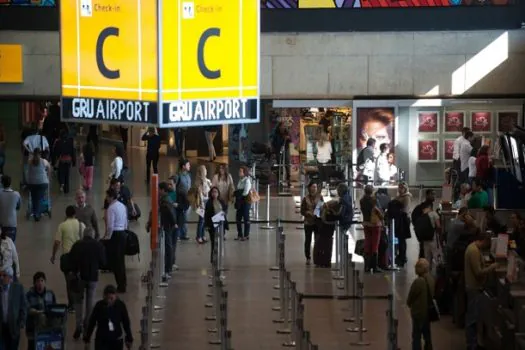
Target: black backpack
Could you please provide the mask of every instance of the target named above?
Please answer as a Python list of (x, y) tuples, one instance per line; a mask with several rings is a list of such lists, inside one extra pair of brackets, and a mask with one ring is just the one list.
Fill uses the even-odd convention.
[(140, 253), (140, 245), (139, 240), (137, 234), (131, 231), (127, 230), (126, 233), (126, 242), (125, 255), (132, 256), (141, 254)]
[(426, 241), (432, 241), (434, 237), (434, 233), (435, 229), (432, 223), (430, 216), (427, 214), (423, 214), (418, 218), (414, 224), (414, 230), (417, 238), (419, 242)]

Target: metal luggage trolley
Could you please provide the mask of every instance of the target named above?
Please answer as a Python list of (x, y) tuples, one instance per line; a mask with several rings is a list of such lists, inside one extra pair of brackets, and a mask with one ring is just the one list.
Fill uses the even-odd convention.
[(65, 349), (67, 314), (67, 305), (63, 304), (56, 304), (50, 306), (46, 312), (46, 320), (45, 325), (36, 328), (34, 336), (35, 344), (35, 350), (63, 350)]
[[(41, 204), (41, 210), (42, 214), (46, 214), (50, 219), (52, 216), (51, 208), (52, 209), (51, 203), (50, 188), (51, 184), (49, 183), (48, 182), (48, 186), (42, 199)], [(26, 215), (26, 219), (29, 219), (28, 220), (33, 216), (32, 211), (32, 199), (30, 194), (29, 192), (28, 201), (28, 205)]]

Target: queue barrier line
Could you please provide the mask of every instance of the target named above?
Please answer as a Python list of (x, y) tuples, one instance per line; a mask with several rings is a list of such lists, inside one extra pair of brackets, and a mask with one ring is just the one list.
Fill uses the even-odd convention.
[(342, 295), (320, 294), (303, 294), (299, 293), (299, 297), (302, 299), (313, 299), (340, 300), (344, 300), (342, 301), (349, 300), (388, 300), (394, 299), (392, 294), (384, 295), (365, 295), (361, 296), (357, 295)]
[[(250, 220), (250, 224), (277, 224), (278, 221), (282, 224), (304, 224), (304, 221), (300, 220), (273, 220), (268, 221), (264, 220)], [(229, 224), (235, 224), (239, 223), (243, 224), (245, 222), (243, 221), (228, 221)], [(184, 223), (189, 224), (197, 224), (200, 222), (196, 221), (187, 221)], [(357, 224), (361, 224), (364, 222), (360, 221), (352, 221), (351, 224), (353, 225)]]

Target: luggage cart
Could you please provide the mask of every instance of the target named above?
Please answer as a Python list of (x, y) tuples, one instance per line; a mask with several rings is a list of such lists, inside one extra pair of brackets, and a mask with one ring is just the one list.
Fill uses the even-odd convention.
[[(50, 219), (52, 217), (51, 206), (50, 187), (50, 183), (48, 183), (48, 186), (45, 192), (41, 202), (41, 209), (42, 214), (46, 214)], [(28, 205), (26, 215), (26, 219), (29, 219), (28, 220), (33, 216), (32, 211), (32, 198), (30, 193), (29, 192), (28, 201)]]
[(35, 350), (65, 350), (65, 345), (67, 324), (67, 305), (63, 304), (56, 304), (50, 306), (46, 311), (46, 321), (44, 325), (35, 329), (34, 340), (35, 346)]

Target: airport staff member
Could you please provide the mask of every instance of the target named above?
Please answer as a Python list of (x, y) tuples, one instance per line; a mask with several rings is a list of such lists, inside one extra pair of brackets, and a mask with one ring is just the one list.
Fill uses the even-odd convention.
[(112, 267), (117, 285), (117, 291), (120, 293), (125, 293), (127, 283), (125, 261), (126, 231), (128, 227), (128, 220), (127, 209), (125, 205), (118, 201), (118, 193), (113, 189), (111, 188), (106, 191), (106, 198), (109, 205), (106, 212), (106, 232), (104, 239), (110, 240), (108, 256), (110, 261), (110, 266)]
[(482, 233), (478, 231), (475, 241), (468, 246), (465, 253), (464, 264), (464, 269), (465, 283), (467, 298), (467, 309), (465, 321), (467, 348), (469, 350), (475, 350), (479, 348), (478, 341), (478, 326), (478, 322), (481, 317), (479, 313), (483, 287), (485, 283), (486, 276), (497, 268), (498, 264), (496, 262), (486, 267), (481, 250), (490, 247), (491, 241), (490, 235), (485, 232)]

